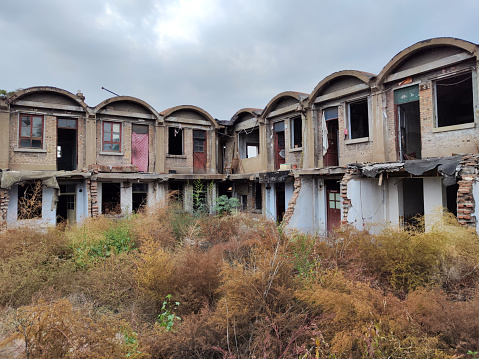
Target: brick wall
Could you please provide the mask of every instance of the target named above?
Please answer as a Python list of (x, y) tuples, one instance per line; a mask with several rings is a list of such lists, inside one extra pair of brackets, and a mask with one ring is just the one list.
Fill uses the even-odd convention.
[(301, 188), (301, 186), (302, 182), (300, 177), (296, 177), (294, 181), (294, 188), (292, 196), (288, 203), (288, 207), (284, 215), (283, 220), (283, 224), (286, 225), (288, 224), (294, 212), (296, 204)]
[(98, 183), (97, 181), (88, 179), (87, 181), (88, 201), (88, 216), (92, 217), (96, 217), (99, 215), (98, 200)]
[(8, 190), (6, 189), (0, 189), (0, 229), (6, 228), (7, 215), (7, 211), (9, 202)]
[(12, 113), (10, 119), (10, 130), (9, 162), (11, 166), (26, 164), (31, 165), (50, 165), (56, 167), (56, 162), (57, 126), (56, 122), (57, 118), (53, 116), (44, 115), (43, 149), (39, 149), (47, 152), (28, 152), (14, 151), (19, 148), (19, 113)]
[(345, 174), (340, 182), (340, 187), (342, 214), (341, 224), (343, 225), (348, 223), (347, 222), (349, 209), (351, 208), (351, 199), (348, 198), (347, 195), (348, 182), (354, 177), (358, 174), (358, 170), (354, 169), (347, 169), (346, 173)]
[(457, 218), (459, 223), (466, 226), (476, 227), (476, 219), (474, 215), (475, 209), (475, 203), (473, 195), (473, 183), (477, 177), (475, 168), (478, 163), (478, 156), (470, 155), (466, 155), (462, 157), (461, 164), (462, 168), (460, 173), (461, 179), (458, 183), (459, 186), (457, 194)]

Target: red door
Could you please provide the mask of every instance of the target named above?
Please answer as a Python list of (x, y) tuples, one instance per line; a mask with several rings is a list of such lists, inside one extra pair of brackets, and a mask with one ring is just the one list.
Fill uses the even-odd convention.
[(335, 190), (329, 189), (325, 192), (327, 192), (327, 231), (330, 232), (336, 228), (340, 226), (341, 218), (341, 203), (340, 190)]
[(148, 126), (142, 125), (132, 125), (132, 135), (131, 139), (132, 151), (131, 158), (132, 164), (137, 166), (138, 170), (141, 172), (148, 172), (149, 152), (149, 143)]
[(327, 120), (326, 122), (328, 133), (328, 149), (324, 157), (324, 167), (331, 166), (338, 166), (338, 119)]
[(206, 131), (202, 130), (193, 130), (193, 169), (194, 173), (206, 173), (207, 152), (206, 139)]

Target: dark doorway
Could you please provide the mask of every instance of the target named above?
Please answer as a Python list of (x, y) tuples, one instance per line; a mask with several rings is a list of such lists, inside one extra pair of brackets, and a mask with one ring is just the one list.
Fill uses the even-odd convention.
[(401, 160), (417, 159), (421, 159), (421, 133), (419, 107), (419, 101), (415, 101), (398, 105), (398, 109), (399, 127), (398, 131), (399, 139), (399, 151)]
[(403, 181), (403, 197), (404, 219), (404, 224), (407, 226), (411, 226), (415, 227), (419, 229), (423, 228), (423, 220), (420, 216), (424, 216), (424, 203), (423, 180), (422, 178), (408, 178)]
[(193, 130), (193, 173), (206, 173), (207, 152), (206, 139), (206, 131), (202, 130)]
[(455, 216), (457, 217), (457, 194), (459, 187), (460, 186), (456, 183), (457, 184), (451, 185), (446, 187), (446, 202), (447, 210)]
[(168, 184), (169, 193), (170, 199), (182, 208), (183, 206), (183, 183), (181, 182), (173, 181), (169, 181)]
[(121, 184), (119, 183), (102, 183), (102, 214), (108, 215), (109, 214), (121, 214), (121, 209), (120, 192)]
[(132, 209), (133, 213), (137, 213), (141, 208), (147, 204), (148, 187), (148, 183), (133, 183), (132, 186)]
[(57, 170), (61, 170), (70, 171), (76, 169), (77, 159), (77, 119), (58, 119), (57, 130)]
[(57, 205), (57, 224), (66, 221), (70, 224), (76, 223), (76, 184), (60, 184), (60, 193)]
[(284, 125), (284, 121), (274, 123), (274, 144), (275, 166), (275, 170), (280, 170), (280, 165), (285, 163), (285, 138)]
[(276, 219), (277, 223), (281, 223), (283, 219), (285, 211), (286, 211), (285, 198), (285, 184), (283, 183), (276, 183)]
[(341, 222), (341, 205), (340, 186), (337, 180), (325, 180), (326, 193), (327, 213), (327, 233), (332, 232), (336, 228), (340, 226)]
[(262, 195), (263, 197), (262, 190), (262, 184), (258, 182), (256, 182), (255, 185), (255, 209), (260, 210), (262, 210)]

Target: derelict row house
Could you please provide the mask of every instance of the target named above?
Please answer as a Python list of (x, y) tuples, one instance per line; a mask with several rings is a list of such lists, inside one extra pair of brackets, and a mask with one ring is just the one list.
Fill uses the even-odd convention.
[(287, 91), (274, 96), (263, 109), (245, 108), (237, 111), (229, 121), (215, 120), (206, 110), (190, 105), (178, 106), (159, 112), (142, 100), (127, 96), (112, 97), (93, 107), (86, 105), (84, 96), (53, 87), (35, 87), (17, 91), (11, 96), (0, 100), (0, 185), (0, 226), (5, 227), (33, 223), (53, 225), (64, 219), (73, 224), (98, 215), (120, 216), (137, 211), (142, 205), (152, 205), (166, 198), (170, 190), (180, 192), (184, 210), (195, 211), (194, 191), (199, 187), (204, 189), (202, 200), (212, 209), (216, 197), (223, 195), (238, 197), (243, 211), (266, 216), (293, 228), (309, 232), (326, 232), (345, 222), (360, 228), (374, 226), (414, 224), (416, 215), (424, 215), (427, 229), (437, 208), (447, 208), (462, 224), (477, 227), (474, 198), (479, 198), (477, 175), (479, 152), (478, 48), (476, 44), (453, 38), (436, 38), (417, 43), (400, 52), (376, 75), (359, 71), (347, 70), (334, 73), (322, 79), (310, 94)]

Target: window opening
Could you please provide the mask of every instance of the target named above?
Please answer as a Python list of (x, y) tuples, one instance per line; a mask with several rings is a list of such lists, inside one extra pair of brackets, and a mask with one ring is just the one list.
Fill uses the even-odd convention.
[(302, 146), (302, 119), (299, 115), (299, 117), (292, 118), (290, 121), (291, 133), (291, 148), (301, 148)]
[(241, 159), (257, 157), (259, 153), (259, 128), (252, 129), (246, 130), (239, 132), (238, 137), (238, 144), (240, 157)]
[(120, 189), (121, 187), (120, 183), (102, 183), (102, 214), (108, 215), (109, 214), (121, 214)]
[(360, 138), (369, 137), (368, 109), (368, 103), (367, 98), (363, 100), (359, 101), (348, 104), (349, 121), (350, 135), (350, 139), (355, 139)]
[(136, 213), (140, 210), (147, 204), (148, 188), (148, 184), (146, 183), (133, 183), (132, 186), (132, 210), (135, 214)]
[(122, 127), (120, 123), (109, 122), (103, 121), (103, 151), (110, 152), (121, 152), (121, 127)]
[(436, 115), (437, 127), (456, 125), (474, 122), (474, 103), (473, 98), (472, 75), (471, 73), (467, 73), (444, 79), (438, 80), (435, 83), (436, 95)]
[(20, 124), (19, 139), (20, 147), (25, 148), (43, 148), (43, 132), (44, 120), (43, 116), (29, 115), (23, 115), (23, 113), (20, 117)]
[(28, 219), (42, 218), (42, 198), (43, 186), (41, 181), (35, 181), (33, 182), (28, 182), (18, 186), (18, 196), (17, 217), (19, 220)]
[(197, 153), (202, 153), (206, 150), (204, 149), (205, 143), (205, 131), (201, 130), (193, 130), (193, 140), (194, 152)]
[(183, 155), (183, 132), (182, 128), (174, 127), (169, 127), (168, 138), (168, 154), (175, 155)]

